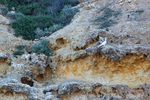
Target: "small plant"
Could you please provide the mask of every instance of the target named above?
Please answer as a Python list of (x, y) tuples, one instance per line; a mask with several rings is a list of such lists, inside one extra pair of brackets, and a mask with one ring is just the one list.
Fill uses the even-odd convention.
[(109, 31), (109, 29), (107, 28), (104, 30)]
[(116, 19), (120, 14), (121, 16), (121, 12), (119, 11), (115, 11), (113, 14), (113, 15)]
[(131, 15), (137, 14), (136, 13), (140, 15), (141, 14), (145, 11), (142, 9), (140, 10), (130, 11)]
[(49, 91), (44, 90), (43, 89), (43, 94), (45, 94)]
[(43, 30), (39, 28), (36, 29), (35, 33), (35, 37), (36, 39), (40, 39), (42, 37), (51, 35), (52, 33), (64, 27), (60, 24), (56, 24), (50, 27), (51, 28), (46, 28)]
[(3, 73), (0, 75), (1, 78), (6, 78), (7, 76), (6, 77), (7, 72)]
[(21, 13), (14, 13), (8, 12), (8, 14), (6, 16), (10, 17), (12, 20), (17, 20), (24, 17), (25, 16)]
[(20, 55), (24, 54), (24, 51), (23, 50), (18, 50), (13, 52), (14, 57), (18, 56), (16, 55)]
[(17, 44), (16, 49), (21, 50), (22, 50), (27, 46), (23, 45), (18, 45)]
[(6, 15), (8, 12), (9, 11), (8, 8), (3, 6), (4, 7), (0, 7), (0, 12), (1, 10), (2, 15)]
[(13, 52), (14, 57), (18, 56), (16, 55), (20, 55), (24, 54), (24, 50), (23, 49), (27, 46), (23, 45), (17, 45), (16, 48), (18, 50)]
[(99, 28), (102, 29), (107, 28), (115, 24), (116, 24), (118, 23), (112, 20), (107, 20), (103, 22), (102, 22)]
[(115, 11), (109, 8), (104, 8), (100, 10), (100, 12), (103, 11), (103, 14), (101, 16), (97, 16), (99, 17), (95, 20), (94, 21), (101, 26), (98, 27), (101, 29), (106, 29), (104, 30), (109, 31), (108, 27), (112, 27), (110, 26), (117, 24), (117, 22), (111, 19), (113, 18), (111, 17), (116, 18), (122, 13), (119, 11)]
[(144, 12), (144, 10), (137, 10), (134, 12), (140, 14)]
[[(139, 16), (145, 11), (142, 9), (139, 10), (135, 10), (127, 12), (129, 13), (128, 18), (129, 21), (135, 20), (133, 21), (140, 21), (144, 19)], [(130, 16), (131, 16), (131, 17), (130, 18)]]
[(53, 53), (51, 53), (52, 49), (50, 48), (49, 47), (49, 41), (45, 39), (40, 41), (39, 42), (39, 43), (34, 44), (32, 48), (32, 52), (36, 53), (37, 54), (41, 54), (42, 53), (48, 56), (49, 56)]
[(35, 37), (36, 39), (40, 39), (42, 37), (46, 36), (45, 32), (41, 29), (39, 28), (38, 27), (35, 31)]
[(54, 32), (64, 27), (60, 24), (55, 24), (49, 28), (46, 28), (45, 31), (48, 32), (49, 31), (50, 32)]

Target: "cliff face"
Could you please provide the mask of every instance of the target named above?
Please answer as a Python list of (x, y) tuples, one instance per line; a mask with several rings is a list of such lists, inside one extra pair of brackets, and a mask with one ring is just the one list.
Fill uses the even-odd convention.
[[(17, 38), (13, 35), (13, 31), (10, 27), (10, 23), (9, 19), (1, 15), (0, 18), (0, 53), (0, 67), (1, 67), (0, 71), (1, 75), (0, 84), (0, 97), (3, 100), (9, 100), (11, 97), (11, 100), (23, 100), (27, 99), (44, 100), (62, 99), (67, 100), (73, 100), (80, 99), (85, 100), (89, 99), (96, 100), (132, 100), (130, 99), (139, 100), (149, 100), (150, 90), (149, 80), (150, 74), (150, 21), (149, 17), (150, 13), (148, 8), (150, 3), (149, 1), (137, 0), (132, 1), (130, 0), (79, 0), (82, 2), (76, 7), (80, 10), (75, 16), (71, 23), (62, 29), (57, 31), (47, 38), (50, 42), (50, 45), (53, 49), (53, 56), (49, 57), (42, 54), (41, 55), (31, 54), (25, 54), (16, 58), (12, 56), (12, 52), (15, 50), (15, 46), (19, 44), (23, 44), (32, 45), (32, 42), (23, 40), (19, 37)], [(107, 7), (108, 9), (116, 14), (109, 15), (110, 18), (104, 20), (113, 20), (114, 24), (106, 28), (98, 28), (102, 26), (102, 22), (96, 23), (94, 20), (99, 16), (104, 16), (104, 12)], [(104, 42), (106, 37), (108, 42), (104, 45), (100, 46), (100, 44)], [(117, 14), (114, 12), (120, 12)], [(108, 24), (106, 22), (106, 27)]]
[(22, 38), (18, 38), (13, 35), (14, 31), (12, 30), (10, 25), (11, 21), (7, 18), (1, 15), (0, 16), (0, 35), (1, 33), (0, 38), (0, 44), (1, 48), (0, 46), (0, 52), (7, 54), (11, 54), (14, 50), (15, 52), (15, 46), (18, 45), (22, 45), (20, 44), (24, 45), (25, 43), (27, 45), (32, 42), (28, 41), (27, 41), (20, 39)]
[[(136, 86), (145, 83), (149, 83), (149, 75), (150, 69), (149, 71), (150, 63), (149, 57), (150, 49), (150, 31), (148, 27), (150, 26), (149, 19), (149, 13), (147, 9), (149, 3), (141, 0), (135, 1), (117, 1), (119, 0), (111, 1), (100, 1), (97, 0), (93, 1), (89, 1), (79, 4), (80, 11), (75, 17), (71, 24), (65, 27), (64, 29), (60, 30), (49, 37), (50, 42), (51, 40), (51, 45), (54, 49), (56, 54), (55, 59), (57, 63), (56, 74), (61, 79), (74, 79), (91, 82), (98, 82), (106, 84), (115, 84), (119, 83), (123, 84), (127, 84), (130, 86)], [(103, 15), (103, 12), (98, 13), (100, 9), (105, 8), (109, 8), (115, 11), (120, 11), (121, 13), (116, 20), (117, 24), (109, 27), (109, 31), (105, 31), (105, 29), (98, 29), (98, 25), (93, 24), (97, 16)], [(98, 42), (101, 42), (100, 38), (104, 38), (107, 37), (107, 45), (98, 48)], [(140, 15), (138, 11), (141, 11)]]

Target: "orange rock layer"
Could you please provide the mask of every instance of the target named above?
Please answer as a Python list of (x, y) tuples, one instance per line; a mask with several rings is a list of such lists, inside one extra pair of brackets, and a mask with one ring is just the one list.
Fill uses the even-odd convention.
[(149, 76), (150, 78), (150, 59), (143, 55), (139, 55), (129, 54), (122, 58), (122, 59), (115, 61), (108, 60), (104, 58), (99, 54), (97, 54), (97, 55), (79, 59), (73, 62), (71, 62), (61, 63), (58, 68), (57, 66), (56, 72), (57, 76), (61, 76), (61, 80), (62, 78), (69, 79), (73, 79), (77, 80), (95, 82), (99, 82), (105, 84), (117, 84), (115, 83), (127, 84), (130, 86), (136, 86), (145, 83), (150, 83)]

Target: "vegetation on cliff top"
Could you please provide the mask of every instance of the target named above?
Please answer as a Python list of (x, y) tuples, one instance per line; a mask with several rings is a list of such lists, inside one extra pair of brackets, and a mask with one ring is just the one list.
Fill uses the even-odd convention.
[[(12, 28), (14, 28), (15, 32), (14, 36), (22, 36), (23, 38), (24, 39), (29, 40), (33, 40), (36, 38), (40, 39), (40, 36), (48, 36), (55, 31), (63, 27), (69, 23), (73, 17), (78, 11), (78, 9), (74, 8), (73, 10), (72, 6), (76, 6), (74, 5), (78, 4), (78, 0), (1, 0), (0, 3), (1, 4), (5, 5), (10, 10), (15, 10), (16, 13), (14, 14), (9, 14), (7, 15), (15, 21), (12, 24)], [(43, 32), (39, 34), (38, 29)], [(62, 27), (53, 27), (56, 26), (59, 25)], [(5, 8), (5, 16), (7, 12), (6, 13), (7, 8), (6, 10)], [(37, 35), (38, 33), (38, 37)], [(50, 32), (47, 32), (48, 31)]]

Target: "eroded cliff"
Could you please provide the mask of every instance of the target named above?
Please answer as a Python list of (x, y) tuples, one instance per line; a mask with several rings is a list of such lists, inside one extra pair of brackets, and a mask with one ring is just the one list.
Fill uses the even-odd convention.
[[(82, 2), (76, 7), (80, 10), (75, 16), (71, 23), (62, 29), (57, 31), (47, 38), (50, 42), (50, 45), (53, 49), (53, 56), (48, 57), (43, 54), (39, 55), (33, 54), (27, 54), (27, 53), (17, 57), (17, 58), (12, 56), (12, 52), (14, 51), (17, 44), (23, 44), (32, 45), (32, 41), (25, 41), (19, 37), (17, 38), (13, 35), (13, 31), (10, 27), (10, 20), (2, 15), (0, 17), (0, 35), (0, 52), (1, 50), (0, 59), (1, 74), (0, 85), (0, 96), (2, 100), (24, 100), (55, 100), (59, 99), (66, 100), (78, 100), (76, 99), (85, 100), (132, 100), (149, 100), (150, 90), (149, 80), (150, 74), (150, 32), (149, 25), (150, 27), (149, 8), (150, 1), (136, 0), (133, 1), (129, 0), (79, 0)], [(121, 12), (116, 17), (111, 15), (109, 20), (114, 20), (115, 24), (106, 28), (99, 28), (100, 23), (96, 24), (94, 20), (99, 16), (102, 16), (105, 12), (101, 9), (108, 9), (106, 8), (112, 9), (113, 12), (117, 11)], [(105, 45), (100, 46), (105, 40), (107, 38)]]

